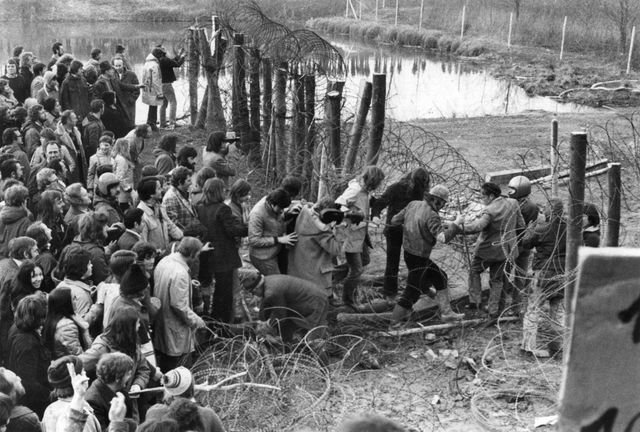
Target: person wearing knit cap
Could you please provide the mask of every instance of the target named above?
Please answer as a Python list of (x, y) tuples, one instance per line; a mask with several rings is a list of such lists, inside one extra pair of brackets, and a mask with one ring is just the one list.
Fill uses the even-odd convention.
[(111, 315), (112, 306), (120, 294), (120, 283), (125, 273), (137, 260), (137, 254), (129, 250), (118, 250), (111, 255), (109, 266), (113, 277), (108, 280), (101, 283), (97, 286), (97, 296), (96, 305), (102, 308), (103, 328), (107, 328), (108, 320)]
[[(165, 391), (165, 397), (162, 403), (154, 405), (147, 411), (146, 420), (158, 420), (164, 417), (168, 408), (175, 400), (182, 399), (186, 399), (195, 402), (195, 389), (193, 375), (184, 365), (170, 370), (162, 377), (162, 381)], [(197, 406), (198, 418), (203, 426), (203, 431), (210, 432), (224, 432), (225, 430), (223, 425), (216, 413), (209, 407)]]
[[(75, 374), (84, 374), (82, 362), (77, 356), (70, 355), (64, 356), (52, 362), (48, 369), (48, 379), (53, 389), (52, 396), (56, 398), (56, 401), (50, 404), (45, 411), (42, 420), (43, 430), (50, 431), (67, 430), (66, 426), (68, 421), (71, 399), (73, 395), (72, 379), (69, 373), (69, 363), (73, 368)], [(93, 409), (85, 402), (84, 407), (84, 411), (88, 416), (87, 421), (84, 428), (84, 432), (99, 432), (102, 430), (100, 425), (93, 413)]]

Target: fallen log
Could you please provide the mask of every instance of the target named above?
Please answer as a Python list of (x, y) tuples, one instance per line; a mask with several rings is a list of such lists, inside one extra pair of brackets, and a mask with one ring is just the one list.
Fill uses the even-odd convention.
[[(598, 175), (607, 172), (609, 163), (608, 159), (600, 159), (586, 165), (587, 177), (592, 176)], [(551, 175), (538, 178), (530, 181), (533, 184), (549, 182), (552, 180)], [(568, 179), (569, 175), (569, 170), (562, 170), (558, 175), (558, 179)]]
[[(376, 333), (376, 336), (388, 337), (403, 336), (445, 330), (467, 326), (482, 324), (488, 321), (485, 319), (472, 319), (470, 320), (464, 320), (450, 323), (427, 326), (423, 326), (416, 328), (397, 330), (381, 331)], [(519, 321), (520, 317), (499, 317), (496, 322), (502, 323)]]

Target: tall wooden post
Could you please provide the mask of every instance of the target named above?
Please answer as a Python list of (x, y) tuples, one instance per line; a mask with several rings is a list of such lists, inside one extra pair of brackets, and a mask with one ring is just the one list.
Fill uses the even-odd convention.
[(358, 110), (350, 132), (349, 145), (343, 168), (343, 174), (346, 175), (352, 172), (355, 164), (356, 159), (360, 146), (363, 130), (370, 107), (372, 98), (372, 83), (363, 80), (361, 84)]
[(395, 24), (394, 24), (397, 28), (398, 24), (399, 6), (399, 0), (396, 0), (395, 7)]
[(464, 36), (465, 25), (466, 15), (466, 3), (463, 7), (462, 11), (461, 28), (460, 38), (461, 40)]
[(609, 203), (607, 219), (607, 223), (606, 240), (605, 245), (609, 247), (615, 247), (619, 246), (619, 237), (621, 213), (621, 163), (609, 163), (608, 180), (608, 187)]
[(508, 38), (508, 47), (511, 47), (512, 37), (513, 18), (513, 12), (511, 12), (510, 15), (509, 23)]
[(246, 78), (246, 66), (244, 46), (244, 34), (240, 33), (235, 33), (234, 38), (233, 55), (234, 53), (233, 74), (232, 116), (234, 129), (240, 138), (240, 147), (243, 153), (248, 154), (250, 141), (249, 130), (249, 114), (247, 100), (247, 95), (245, 82)]
[(627, 76), (630, 73), (631, 69), (632, 56), (634, 47), (635, 37), (636, 27), (634, 26), (633, 25), (630, 43), (628, 58), (626, 72)]
[(333, 166), (337, 167), (341, 166), (341, 144), (340, 139), (341, 135), (340, 114), (340, 105), (341, 99), (340, 92), (336, 90), (328, 92), (325, 106), (326, 112), (325, 112), (327, 132), (328, 132), (328, 141), (330, 153), (330, 160)]
[(551, 172), (551, 189), (552, 197), (557, 198), (558, 196), (558, 162), (559, 158), (558, 149), (558, 119), (553, 119), (551, 123), (551, 143), (550, 150)]
[(192, 127), (196, 124), (198, 112), (198, 96), (197, 92), (198, 88), (198, 82), (200, 66), (199, 49), (199, 45), (197, 39), (198, 35), (195, 27), (191, 27), (189, 30), (188, 45), (188, 65), (189, 87), (190, 113), (190, 120)]
[(565, 267), (565, 272), (568, 276), (565, 291), (565, 307), (567, 323), (572, 312), (572, 304), (575, 287), (575, 279), (574, 270), (576, 269), (578, 261), (578, 250), (582, 243), (582, 219), (584, 202), (587, 141), (587, 136), (586, 132), (574, 132), (571, 134), (570, 147), (570, 171), (569, 194), (569, 215), (567, 223), (567, 241)]
[(263, 88), (262, 109), (262, 134), (265, 138), (265, 154), (267, 157), (263, 159), (264, 167), (268, 171), (274, 168), (273, 163), (275, 159), (269, 160), (269, 155), (273, 155), (272, 149), (273, 145), (271, 138), (272, 132), (271, 128), (272, 122), (272, 110), (273, 106), (272, 99), (273, 95), (272, 86), (272, 67), (270, 58), (264, 57), (261, 62), (262, 64), (262, 84)]
[(563, 58), (565, 41), (566, 30), (567, 22), (567, 16), (565, 16), (564, 19), (562, 30), (561, 48), (560, 51), (560, 59), (562, 62)]
[(378, 14), (379, 4), (379, 0), (376, 0), (375, 5), (375, 20), (378, 21)]
[(305, 127), (306, 131), (305, 140), (305, 146), (303, 170), (303, 178), (306, 180), (304, 185), (305, 191), (304, 197), (306, 195), (310, 201), (315, 202), (317, 197), (313, 196), (316, 190), (313, 186), (313, 158), (316, 146), (315, 106), (315, 98), (316, 84), (315, 77), (313, 70), (309, 73), (305, 74), (303, 78), (305, 99)]
[(274, 101), (275, 129), (275, 134), (276, 142), (274, 147), (276, 160), (277, 176), (281, 177), (286, 174), (286, 164), (287, 146), (285, 134), (286, 118), (286, 89), (288, 70), (288, 66), (287, 62), (281, 62), (275, 72)]
[[(203, 28), (197, 29), (198, 35), (198, 41), (200, 45), (200, 53), (202, 57), (201, 63), (204, 69), (207, 80), (207, 86), (202, 104), (198, 114), (197, 127), (204, 127), (210, 131), (226, 129), (226, 122), (222, 105), (218, 80), (220, 71), (222, 67), (224, 55), (226, 48), (226, 41), (222, 39), (219, 31), (214, 31), (214, 35), (212, 39), (212, 44), (215, 48), (215, 52), (212, 54), (211, 46)], [(219, 20), (216, 16), (212, 17), (214, 29), (219, 27)]]
[(249, 144), (249, 157), (253, 166), (257, 166), (261, 163), (260, 154), (261, 139), (260, 110), (261, 109), (260, 102), (260, 54), (258, 48), (254, 47), (249, 49), (250, 58), (249, 77), (250, 121)]
[(301, 175), (304, 153), (305, 120), (304, 113), (305, 105), (304, 92), (304, 88), (298, 64), (292, 67), (291, 79), (292, 85), (291, 89), (292, 97), (292, 115), (291, 138), (287, 159), (287, 172), (297, 175)]
[(366, 158), (366, 165), (376, 165), (377, 163), (382, 144), (382, 139), (384, 130), (386, 95), (386, 74), (378, 73), (374, 73), (372, 79), (371, 123), (369, 142), (369, 146)]
[(422, 27), (423, 22), (424, 6), (424, 0), (421, 0), (420, 10), (419, 17), (419, 29), (423, 28)]

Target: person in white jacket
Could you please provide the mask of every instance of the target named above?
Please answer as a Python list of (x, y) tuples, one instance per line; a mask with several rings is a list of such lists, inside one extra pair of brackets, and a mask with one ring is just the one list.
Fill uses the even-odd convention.
[(152, 51), (145, 59), (142, 82), (145, 86), (142, 91), (142, 102), (149, 105), (149, 109), (147, 118), (147, 122), (155, 132), (157, 129), (157, 116), (158, 106), (163, 106), (164, 98), (160, 68), (159, 59), (163, 54), (162, 48), (156, 47)]

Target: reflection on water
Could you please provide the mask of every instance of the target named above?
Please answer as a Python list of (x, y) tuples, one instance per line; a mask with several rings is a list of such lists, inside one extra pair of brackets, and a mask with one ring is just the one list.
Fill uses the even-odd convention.
[[(417, 118), (442, 118), (513, 114), (529, 110), (542, 110), (554, 112), (584, 111), (589, 109), (570, 104), (559, 104), (550, 99), (541, 97), (528, 97), (522, 89), (507, 82), (494, 79), (484, 70), (472, 68), (457, 62), (430, 57), (412, 50), (400, 50), (382, 46), (374, 46), (334, 39), (334, 43), (344, 51), (347, 70), (345, 92), (347, 110), (354, 112), (361, 79), (369, 79), (374, 71), (387, 72), (388, 97), (387, 102), (389, 114), (399, 120), (407, 120)], [(46, 63), (51, 55), (50, 49), (53, 42), (58, 40), (64, 43), (66, 51), (71, 53), (85, 62), (94, 46), (103, 50), (103, 59), (110, 59), (118, 43), (126, 46), (136, 74), (141, 78), (144, 59), (155, 45), (162, 42), (171, 52), (185, 46), (185, 31), (188, 23), (24, 23), (6, 23), (0, 30), (0, 60), (4, 63), (16, 46), (23, 45), (27, 51), (33, 51)], [(188, 110), (188, 84), (186, 78), (186, 66), (177, 73), (178, 81), (175, 85), (178, 102), (178, 117)], [(147, 107), (139, 99), (136, 122), (146, 121)], [(230, 77), (221, 74), (221, 88), (230, 88)], [(324, 89), (320, 81), (318, 87), (318, 101), (324, 96)], [(230, 106), (230, 95), (223, 93), (223, 105)], [(201, 98), (204, 91), (205, 81), (202, 77), (199, 88)]]

